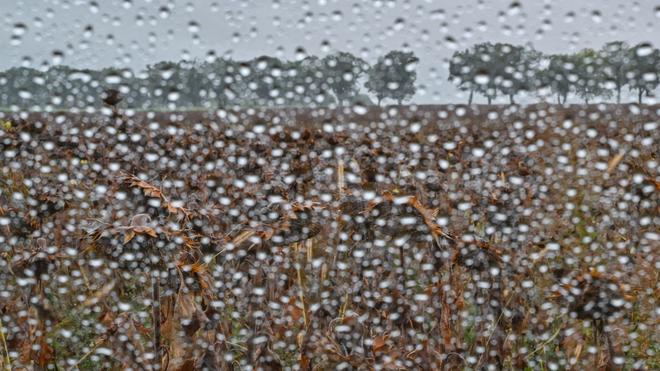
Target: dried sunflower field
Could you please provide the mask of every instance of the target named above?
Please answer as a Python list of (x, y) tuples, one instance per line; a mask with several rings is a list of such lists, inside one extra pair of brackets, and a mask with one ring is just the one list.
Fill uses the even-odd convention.
[(261, 370), (560, 369), (660, 369), (660, 269), (658, 105), (534, 105), (529, 106), (421, 105), (380, 107), (218, 110), (213, 112), (116, 112), (106, 115), (82, 113), (3, 113), (0, 118), (0, 364), (7, 369)]

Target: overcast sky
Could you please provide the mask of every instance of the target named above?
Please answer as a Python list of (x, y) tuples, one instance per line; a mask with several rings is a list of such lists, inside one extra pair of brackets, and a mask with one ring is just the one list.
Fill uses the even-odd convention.
[(411, 49), (419, 57), (417, 102), (445, 102), (463, 99), (447, 81), (446, 62), (454, 51), (482, 41), (497, 41), (532, 45), (543, 52), (568, 52), (587, 47), (599, 48), (606, 41), (623, 40), (632, 44), (640, 42), (657, 43), (660, 35), (660, 3), (654, 0), (627, 1), (623, 0), (534, 0), (517, 2), (497, 0), (411, 0), (407, 1), (285, 0), (94, 0), (0, 0), (2, 27), (0, 69), (31, 61), (32, 67), (58, 60), (59, 51), (65, 55), (60, 63), (76, 67), (99, 68), (109, 66), (127, 66), (136, 69), (161, 60), (178, 60), (182, 58), (205, 58), (210, 53), (242, 60), (266, 54), (294, 60), (297, 50), (320, 56), (338, 50), (356, 53), (371, 62), (391, 49)]

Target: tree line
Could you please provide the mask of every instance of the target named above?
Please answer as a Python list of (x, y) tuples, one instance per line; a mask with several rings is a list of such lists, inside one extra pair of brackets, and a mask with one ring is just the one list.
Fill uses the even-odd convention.
[(173, 109), (184, 107), (216, 108), (230, 106), (289, 106), (293, 105), (314, 106), (340, 105), (358, 103), (368, 104), (372, 101), (360, 90), (363, 86), (379, 103), (388, 98), (400, 104), (414, 95), (416, 75), (415, 66), (419, 59), (412, 53), (394, 50), (379, 58), (374, 65), (370, 65), (362, 59), (346, 52), (339, 52), (322, 58), (311, 56), (295, 61), (288, 61), (268, 56), (263, 56), (245, 61), (218, 58), (202, 61), (158, 62), (137, 73), (127, 68), (77, 69), (62, 65), (39, 69), (24, 67), (15, 67), (0, 73), (0, 108), (80, 109), (99, 108), (102, 104), (99, 98), (106, 89), (117, 89), (123, 97), (123, 106), (146, 109), (161, 108)]
[(530, 47), (501, 43), (485, 43), (475, 44), (471, 48), (454, 53), (449, 64), (449, 79), (461, 90), (469, 92), (468, 100), (471, 105), (475, 93), (484, 96), (489, 104), (498, 96), (507, 96), (512, 104), (515, 103), (515, 96), (520, 93), (530, 93), (551, 92), (558, 104), (564, 104), (570, 94), (574, 94), (582, 99), (586, 104), (598, 97), (607, 99), (615, 95), (617, 104), (621, 102), (621, 94), (625, 87), (635, 92), (640, 104), (644, 95), (650, 96), (658, 86), (660, 70), (660, 52), (649, 44), (643, 43), (632, 46), (620, 41), (606, 43), (600, 50), (584, 49), (572, 54), (544, 54)]
[[(292, 62), (266, 55), (244, 61), (220, 58), (202, 61), (159, 62), (137, 72), (127, 68), (77, 69), (62, 65), (43, 68), (15, 67), (0, 73), (0, 108), (85, 109), (101, 107), (100, 95), (108, 88), (119, 90), (124, 98), (123, 106), (142, 109), (195, 107), (208, 109), (232, 106), (322, 106), (352, 104), (370, 104), (372, 95), (379, 105), (386, 99), (401, 104), (415, 95), (416, 67), (419, 60), (412, 52), (394, 50), (381, 57), (372, 65), (350, 53), (340, 52), (323, 57), (310, 56)], [(500, 43), (481, 43), (453, 54), (449, 62), (449, 78), (460, 90), (469, 92), (468, 103), (472, 103), (475, 94), (484, 96), (489, 104), (499, 96), (507, 96), (513, 105), (518, 94), (555, 95), (557, 103), (564, 104), (571, 93), (588, 103), (599, 97), (608, 99), (615, 95), (618, 104), (625, 88), (635, 92), (640, 103), (645, 95), (650, 96), (659, 85), (660, 52), (649, 44), (628, 45), (620, 41), (606, 43), (600, 50), (584, 49), (572, 54), (544, 54), (531, 47)]]

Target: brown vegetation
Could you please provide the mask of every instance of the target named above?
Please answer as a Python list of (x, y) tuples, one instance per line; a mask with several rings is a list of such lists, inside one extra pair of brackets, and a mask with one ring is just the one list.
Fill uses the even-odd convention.
[(149, 369), (185, 370), (243, 368), (321, 370), (338, 368), (367, 369), (652, 369), (660, 367), (658, 355), (658, 149), (658, 106), (538, 106), (529, 107), (435, 106), (371, 108), (363, 116), (350, 110), (260, 110), (178, 113), (126, 113), (111, 119), (89, 114), (7, 114), (0, 136), (3, 161), (0, 181), (1, 295), (0, 305), (2, 365), (12, 368)]

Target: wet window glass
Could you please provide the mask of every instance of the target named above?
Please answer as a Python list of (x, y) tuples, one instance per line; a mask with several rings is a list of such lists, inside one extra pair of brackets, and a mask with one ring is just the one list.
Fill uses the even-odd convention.
[(0, 0), (0, 368), (11, 370), (660, 370), (660, 172), (659, 159), (660, 5), (652, 1), (368, 0)]

